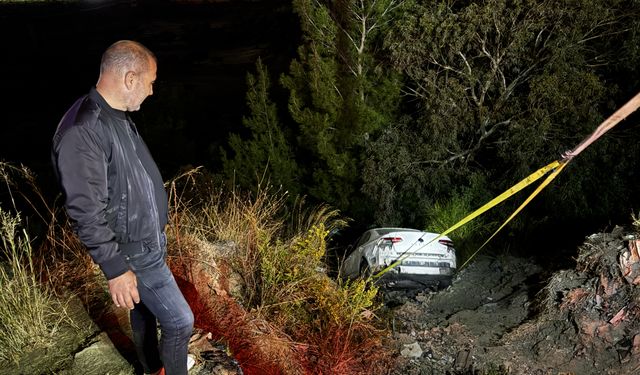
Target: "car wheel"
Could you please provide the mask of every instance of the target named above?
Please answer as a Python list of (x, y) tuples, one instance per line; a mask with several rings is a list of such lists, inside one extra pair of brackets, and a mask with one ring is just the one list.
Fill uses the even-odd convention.
[(371, 269), (366, 259), (362, 258), (364, 259), (361, 259), (360, 264), (359, 273), (362, 278), (370, 278), (372, 275)]

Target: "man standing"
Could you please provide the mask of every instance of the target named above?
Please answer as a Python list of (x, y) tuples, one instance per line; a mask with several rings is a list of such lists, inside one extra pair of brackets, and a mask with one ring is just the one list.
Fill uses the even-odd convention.
[[(147, 96), (152, 95), (157, 67), (155, 55), (140, 43), (123, 40), (113, 44), (103, 53), (98, 82), (86, 95), (77, 100), (63, 117), (54, 136), (52, 155), (55, 169), (65, 195), (67, 212), (73, 223), (77, 234), (106, 277), (113, 302), (116, 306), (129, 308), (134, 344), (146, 374), (187, 375), (187, 345), (193, 329), (193, 315), (165, 261), (166, 251), (166, 239), (164, 228), (168, 221), (168, 209), (167, 196), (160, 173), (148, 150), (127, 113), (138, 110)], [(161, 339), (158, 345), (157, 322), (161, 329)]]

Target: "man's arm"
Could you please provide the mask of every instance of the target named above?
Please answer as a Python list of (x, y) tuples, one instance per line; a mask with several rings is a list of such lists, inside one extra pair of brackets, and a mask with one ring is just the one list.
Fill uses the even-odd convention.
[(128, 266), (119, 255), (114, 233), (108, 226), (106, 216), (106, 209), (108, 201), (107, 172), (107, 162), (105, 154), (99, 145), (97, 135), (83, 126), (74, 126), (67, 130), (56, 149), (58, 171), (61, 185), (65, 193), (67, 213), (75, 224), (77, 233), (83, 244), (87, 247), (92, 258), (101, 268), (108, 280), (118, 276), (128, 271)]
[(135, 275), (129, 270), (128, 266), (118, 251), (118, 245), (115, 241), (115, 235), (108, 225), (106, 217), (106, 209), (108, 201), (107, 172), (107, 162), (105, 154), (99, 144), (98, 138), (95, 133), (83, 126), (74, 126), (67, 130), (55, 150), (59, 178), (66, 197), (66, 206), (68, 215), (76, 223), (76, 231), (81, 241), (87, 248), (92, 259), (99, 265), (109, 282), (109, 288), (115, 304), (134, 308), (130, 301), (139, 302), (135, 279)]

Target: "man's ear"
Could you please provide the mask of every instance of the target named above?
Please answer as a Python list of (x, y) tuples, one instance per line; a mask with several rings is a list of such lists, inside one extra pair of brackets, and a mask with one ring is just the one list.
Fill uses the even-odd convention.
[(134, 86), (137, 75), (134, 71), (129, 71), (125, 74), (124, 79), (125, 86), (128, 90), (132, 90)]

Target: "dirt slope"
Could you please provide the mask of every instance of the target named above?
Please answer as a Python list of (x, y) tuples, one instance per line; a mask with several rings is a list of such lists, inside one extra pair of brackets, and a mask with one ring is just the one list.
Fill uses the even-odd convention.
[(394, 344), (400, 354), (395, 374), (640, 374), (640, 261), (634, 237), (625, 234), (621, 227), (610, 232), (589, 236), (579, 250), (575, 268), (548, 274), (541, 267), (530, 260), (508, 256), (494, 258), (482, 257), (460, 272), (450, 288), (436, 293), (423, 292), (413, 296), (396, 292), (389, 293), (386, 302), (393, 320)]

